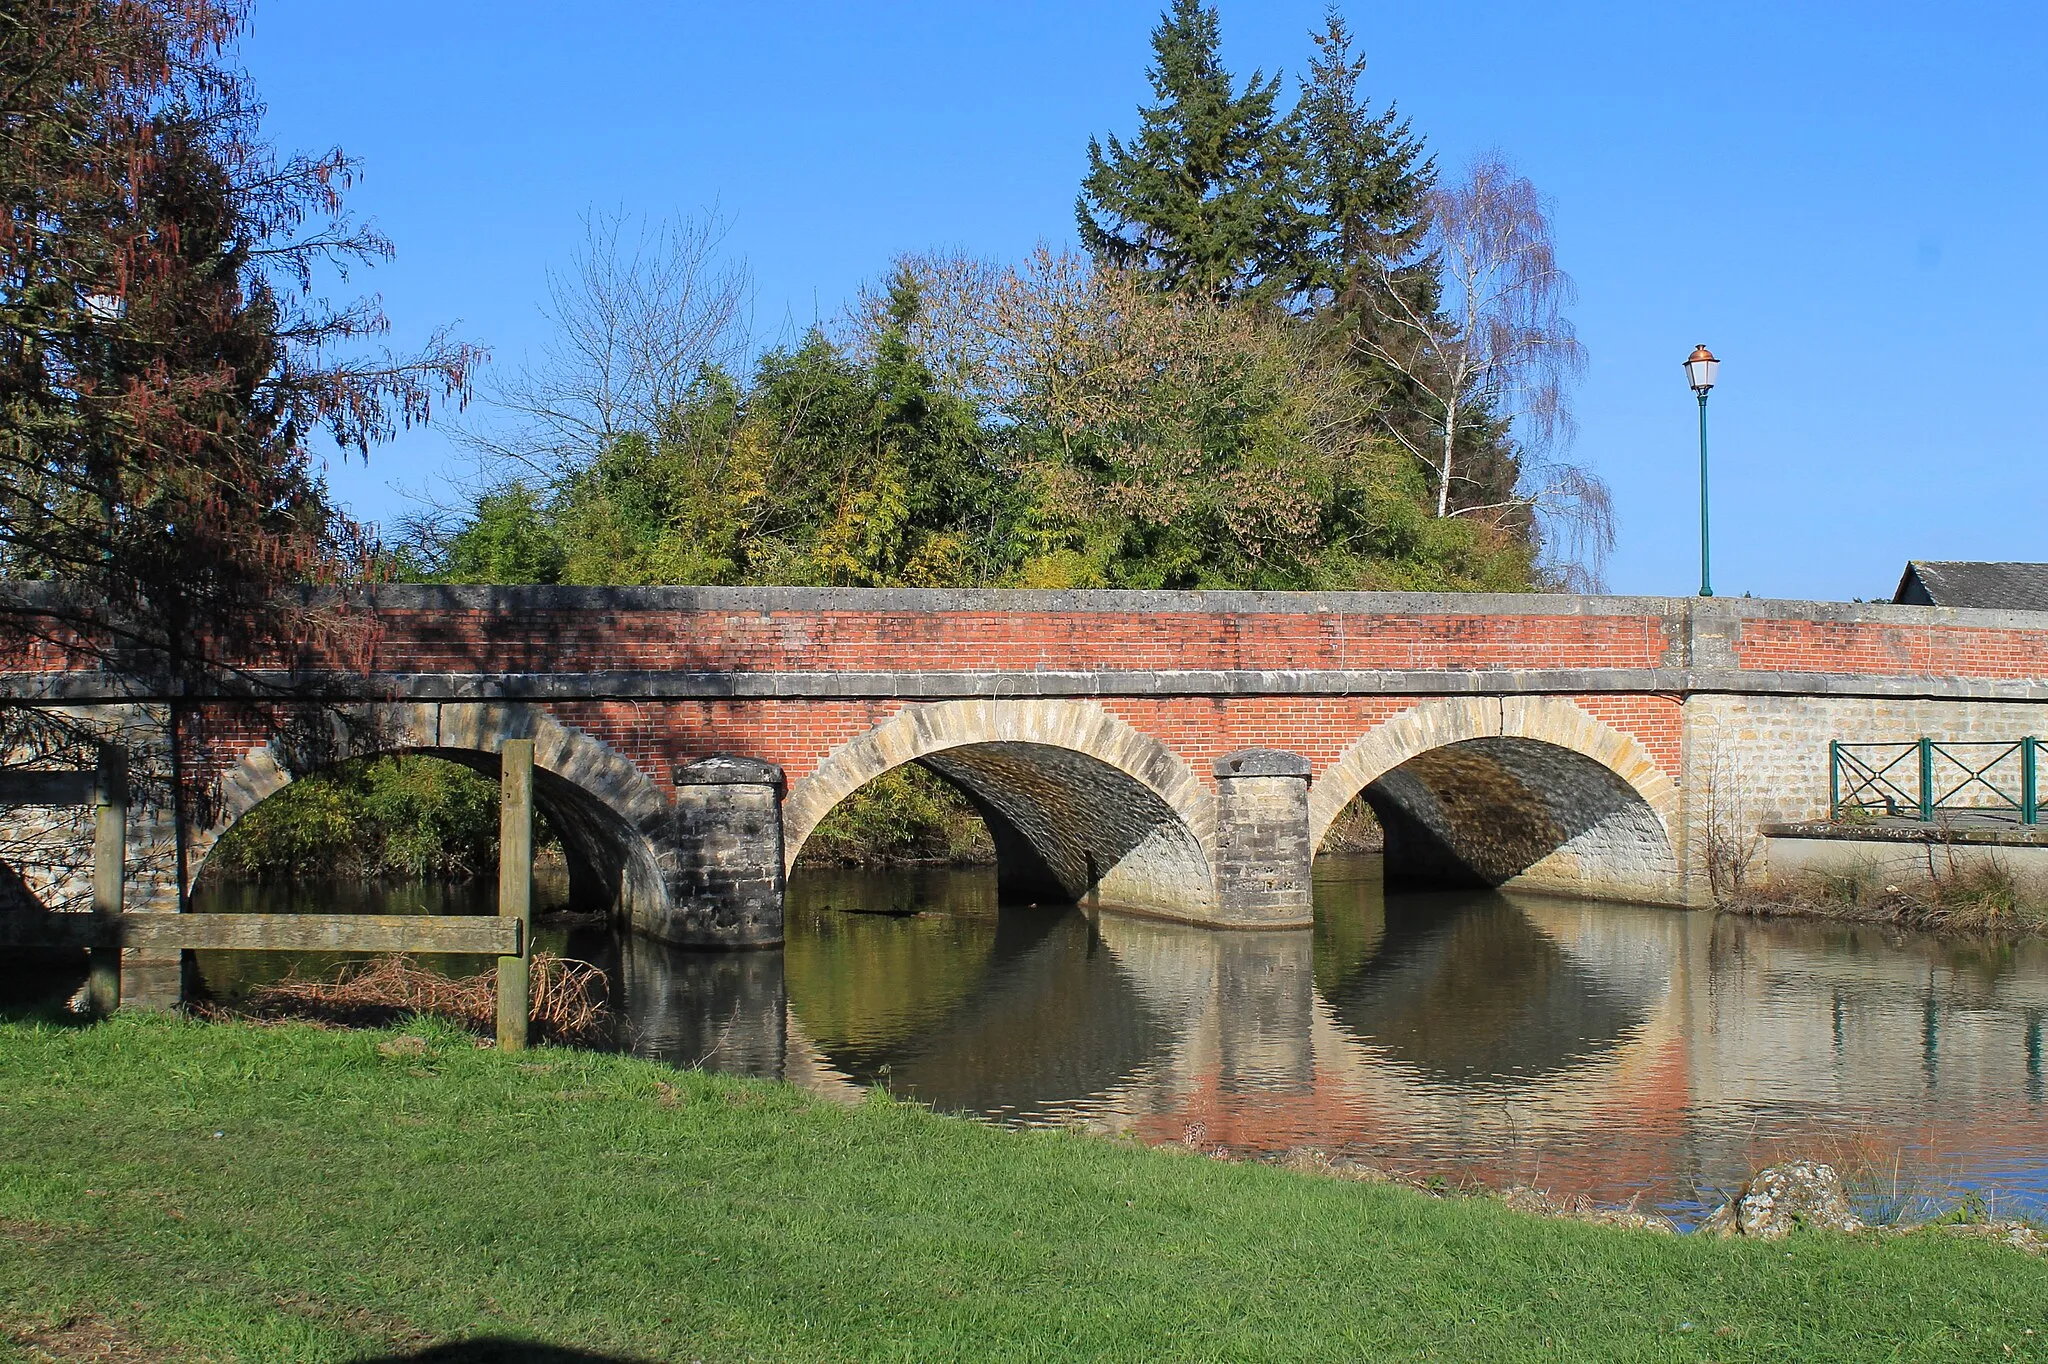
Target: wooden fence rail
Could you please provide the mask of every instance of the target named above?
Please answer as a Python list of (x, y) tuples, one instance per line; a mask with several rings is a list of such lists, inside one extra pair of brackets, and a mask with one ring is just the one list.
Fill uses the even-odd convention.
[(500, 915), (494, 916), (427, 916), (340, 914), (124, 914), (128, 755), (110, 745), (102, 750), (97, 770), (0, 770), (0, 806), (95, 805), (92, 912), (36, 912), (0, 914), (0, 948), (91, 949), (88, 999), (94, 1014), (108, 1014), (119, 1006), (121, 949), (302, 951), (490, 955), (498, 957), (497, 1034), (502, 1048), (523, 1049), (528, 1033), (534, 742), (508, 739), (501, 752), (501, 828)]
[(164, 950), (308, 951), (420, 954), (522, 955), (523, 924), (517, 917), (347, 914), (136, 914), (113, 920), (90, 913), (0, 914), (0, 947), (94, 948), (123, 946)]

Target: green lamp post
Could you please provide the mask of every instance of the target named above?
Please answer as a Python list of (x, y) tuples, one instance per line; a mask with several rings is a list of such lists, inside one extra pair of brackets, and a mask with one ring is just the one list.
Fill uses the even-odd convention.
[(1699, 407), (1700, 463), (1701, 581), (1699, 596), (1713, 597), (1710, 575), (1708, 475), (1706, 416), (1708, 394), (1716, 381), (1719, 362), (1703, 343), (1694, 349), (1685, 363), (1689, 384), (1697, 396)]

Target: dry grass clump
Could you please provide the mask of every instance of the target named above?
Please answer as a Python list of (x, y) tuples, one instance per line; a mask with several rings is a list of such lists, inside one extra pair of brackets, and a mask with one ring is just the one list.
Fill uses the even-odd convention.
[(2009, 936), (2048, 933), (2048, 898), (2025, 884), (2002, 862), (1988, 861), (1962, 865), (1915, 878), (1887, 877), (1876, 869), (1820, 874), (1747, 888), (1722, 906), (1730, 911), (1765, 917), (1803, 917), (1883, 924), (1920, 931)]
[[(472, 1031), (488, 1034), (496, 1028), (496, 971), (455, 978), (419, 965), (411, 956), (394, 955), (346, 966), (330, 980), (308, 980), (292, 975), (255, 990), (237, 1012), (265, 1019), (293, 1018), (353, 1027), (383, 1027), (407, 1017), (426, 1015), (450, 1020)], [(602, 970), (589, 963), (538, 952), (531, 959), (531, 1021), (536, 1041), (583, 1045), (604, 1040), (609, 1032), (608, 979)]]

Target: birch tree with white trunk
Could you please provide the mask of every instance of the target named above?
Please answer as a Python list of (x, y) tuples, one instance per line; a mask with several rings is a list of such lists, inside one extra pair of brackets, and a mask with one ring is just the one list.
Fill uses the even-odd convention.
[[(1379, 263), (1385, 286), (1371, 291), (1371, 325), (1361, 329), (1357, 347), (1405, 386), (1410, 402), (1385, 404), (1387, 431), (1430, 471), (1437, 517), (1530, 513), (1571, 550), (1558, 568), (1563, 577), (1592, 583), (1613, 538), (1611, 507), (1605, 483), (1584, 468), (1551, 458), (1571, 437), (1570, 389), (1585, 367), (1585, 352), (1564, 310), (1576, 300), (1575, 285), (1556, 260), (1549, 216), (1537, 188), (1495, 154), (1477, 160), (1463, 180), (1431, 189), (1427, 225), (1413, 258)], [(1461, 500), (1459, 488), (1477, 484), (1466, 467), (1471, 444), (1504, 426), (1509, 433), (1521, 473), (1510, 496), (1490, 501)], [(1440, 288), (1434, 301), (1395, 284), (1395, 273), (1419, 260), (1432, 262)], [(1392, 419), (1419, 410), (1426, 420), (1418, 425)]]

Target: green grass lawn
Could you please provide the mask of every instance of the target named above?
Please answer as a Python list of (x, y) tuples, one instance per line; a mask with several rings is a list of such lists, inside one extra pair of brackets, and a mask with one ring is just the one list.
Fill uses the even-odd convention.
[[(1447, 1199), (1061, 1134), (1018, 1134), (884, 1100), (839, 1108), (788, 1087), (679, 1072), (631, 1059), (556, 1051), (504, 1056), (443, 1028), (356, 1033), (128, 1017), (86, 1029), (0, 1023), (0, 1341), (64, 1323), (120, 1337), (128, 1357), (265, 1361), (382, 1359), (1201, 1360), (1896, 1360), (2048, 1358), (2048, 1265), (2002, 1248), (1929, 1235), (1872, 1241), (1808, 1236), (1769, 1246), (1676, 1239), (1524, 1217), (1486, 1199)], [(489, 1337), (533, 1345), (456, 1345)]]

